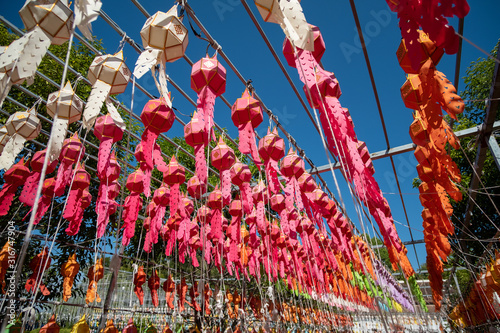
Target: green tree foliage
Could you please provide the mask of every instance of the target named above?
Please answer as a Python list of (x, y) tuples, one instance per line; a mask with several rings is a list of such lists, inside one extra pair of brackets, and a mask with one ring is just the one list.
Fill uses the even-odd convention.
[[(462, 250), (471, 255), (466, 257), (471, 264), (475, 263), (478, 256), (482, 255), (489, 242), (482, 242), (479, 240), (488, 240), (494, 237), (500, 225), (500, 216), (497, 210), (500, 205), (498, 198), (500, 194), (499, 183), (500, 173), (489, 150), (487, 151), (487, 155), (481, 175), (481, 180), (472, 211), (469, 228), (464, 231), (463, 224), (467, 203), (469, 199), (468, 190), (473, 174), (472, 165), (475, 161), (477, 150), (477, 137), (468, 137), (460, 140), (461, 149), (457, 150), (452, 149), (450, 153), (460, 170), (462, 177), (460, 185), (463, 195), (462, 201), (452, 203), (454, 211), (452, 220), (456, 228), (456, 239), (467, 239), (467, 248)], [(454, 127), (454, 131), (474, 127), (483, 123), (486, 110), (485, 100), (489, 98), (494, 68), (494, 60), (481, 58), (476, 61), (472, 62), (466, 72), (467, 76), (463, 78), (466, 86), (461, 96), (466, 102), (465, 112), (459, 116), (458, 121)], [(496, 57), (498, 43), (492, 52), (493, 57)], [(496, 120), (500, 120), (500, 110), (497, 109)], [(453, 244), (459, 244), (454, 239)], [(485, 193), (490, 193), (490, 197)], [(463, 259), (463, 255), (458, 258)]]

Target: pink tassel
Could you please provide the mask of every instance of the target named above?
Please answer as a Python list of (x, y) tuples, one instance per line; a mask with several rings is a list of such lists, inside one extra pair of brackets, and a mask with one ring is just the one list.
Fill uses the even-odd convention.
[(105, 178), (109, 167), (109, 157), (110, 155), (113, 142), (112, 138), (109, 138), (102, 141), (99, 147), (98, 156), (97, 170), (98, 174), (98, 178), (101, 179)]
[(138, 215), (143, 203), (139, 193), (132, 192), (126, 199), (124, 205), (123, 215), (124, 225), (123, 224), (124, 231), (122, 241), (122, 245), (126, 246), (130, 243), (130, 239), (134, 236), (135, 230), (135, 226), (138, 216)]
[(179, 184), (175, 184), (171, 186), (170, 191), (171, 189), (170, 196), (170, 215), (173, 216), (178, 211), (180, 202), (180, 186)]
[(16, 192), (18, 186), (17, 186), (13, 184), (9, 184), (5, 183), (0, 193), (0, 216), (3, 216), (7, 214), (9, 210)]
[(55, 191), (55, 195), (57, 196), (61, 196), (64, 194), (65, 188), (69, 185), (71, 181), (72, 171), (73, 162), (71, 162), (65, 159), (63, 159), (59, 167), (56, 178)]
[(224, 206), (229, 204), (231, 200), (231, 179), (230, 170), (228, 169), (221, 172), (222, 187), (221, 189), (222, 193), (223, 203)]
[(19, 200), (23, 203), (28, 206), (33, 206), (36, 195), (36, 191), (39, 185), (40, 173), (36, 172), (32, 172), (28, 177), (26, 180), (25, 184), (19, 197)]
[(99, 186), (99, 192), (96, 204), (97, 222), (97, 238), (101, 238), (104, 235), (106, 227), (109, 221), (109, 212), (108, 185), (102, 182), (101, 182)]
[(195, 156), (195, 172), (199, 179), (201, 183), (206, 184), (207, 182), (207, 174), (208, 174), (205, 154), (205, 150), (203, 145), (199, 145), (194, 148)]
[(280, 193), (282, 189), (282, 185), (279, 181), (278, 176), (279, 171), (278, 166), (278, 162), (274, 160), (270, 159), (269, 160), (265, 166), (266, 176), (268, 180), (268, 184), (269, 188), (273, 194), (275, 194)]
[(250, 184), (251, 183), (243, 183), (241, 186), (241, 190), (242, 202), (245, 214), (250, 214), (252, 210), (253, 206), (253, 201), (252, 190)]
[(152, 169), (146, 168), (148, 169), (143, 170), (144, 172), (143, 185), (144, 183), (144, 194), (147, 198), (148, 197), (151, 195), (151, 188), (150, 184), (151, 184), (152, 173)]
[(153, 162), (159, 172), (163, 173), (167, 171), (167, 165), (164, 160), (162, 156), (162, 152), (160, 147), (159, 145), (155, 143), (154, 147), (153, 156)]

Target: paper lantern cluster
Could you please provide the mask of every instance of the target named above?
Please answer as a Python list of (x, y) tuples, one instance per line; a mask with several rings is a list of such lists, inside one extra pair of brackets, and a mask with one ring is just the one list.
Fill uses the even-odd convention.
[(301, 48), (286, 39), (283, 48), (283, 52), (288, 64), (297, 69), (300, 78), (304, 84), (304, 91), (311, 106), (320, 109), (320, 121), (325, 133), (326, 141), (329, 150), (338, 157), (345, 172), (348, 181), (352, 183), (356, 194), (366, 206), (377, 223), (384, 239), (384, 243), (388, 249), (391, 261), (395, 267), (399, 262), (407, 275), (413, 275), (413, 270), (406, 256), (406, 250), (397, 233), (389, 206), (373, 176), (374, 170), (366, 146), (356, 136), (353, 123), (348, 110), (342, 107), (338, 99), (342, 95), (338, 82), (333, 73), (324, 70), (318, 63), (325, 51), (325, 45), (319, 29), (315, 26), (311, 26), (312, 31), (311, 50)]
[[(97, 164), (98, 194), (95, 203), (97, 239), (106, 235), (111, 215), (118, 209), (117, 197), (122, 190), (118, 180), (122, 174), (128, 192), (123, 204), (121, 239), (123, 246), (129, 245), (139, 226), (144, 229), (144, 251), (148, 253), (161, 241), (165, 244), (166, 257), (177, 255), (180, 263), (188, 261), (198, 268), (200, 254), (222, 274), (226, 273), (239, 279), (254, 277), (260, 284), (262, 268), (270, 282), (281, 281), (295, 292), (308, 294), (317, 301), (349, 311), (372, 311), (379, 297), (399, 311), (415, 311), (409, 296), (377, 260), (368, 245), (353, 233), (350, 223), (336, 204), (305, 169), (304, 160), (292, 148), (286, 154), (284, 141), (275, 127), (256, 143), (255, 130), (263, 121), (262, 105), (249, 86), (231, 107), (231, 118), (239, 133), (239, 151), (248, 156), (259, 170), (263, 167), (264, 178), (254, 178), (249, 166), (239, 160), (222, 134), (207, 157), (204, 149), (216, 138), (214, 128), (214, 106), (216, 98), (225, 92), (226, 71), (216, 56), (204, 57), (193, 65), (191, 72), (191, 86), (198, 96), (196, 113), (184, 128), (186, 142), (195, 149), (195, 175), (186, 182), (186, 171), (176, 153), (166, 162), (156, 139), (173, 127), (175, 115), (166, 85), (165, 63), (183, 57), (188, 43), (187, 30), (181, 23), (175, 5), (168, 13), (158, 12), (147, 20), (140, 34), (145, 50), (138, 59), (134, 73), (137, 78), (160, 64), (158, 89), (161, 96), (146, 103), (140, 117), (144, 125), (141, 141), (135, 148), (136, 164), (132, 173), (123, 175), (113, 146), (124, 138), (125, 125), (108, 95), (124, 92), (131, 77), (122, 52), (96, 56), (89, 69), (87, 76), (93, 87), (83, 112), (82, 126), (100, 141)], [(44, 179), (34, 222), (39, 224), (56, 197), (65, 196), (63, 218), (69, 222), (65, 231), (70, 237), (78, 234), (85, 212), (94, 200), (90, 193), (91, 178), (85, 167), (85, 146), (77, 132), (66, 138), (68, 125), (81, 119), (83, 104), (69, 83), (47, 98), (47, 111), (54, 118), (52, 146), (14, 164), (26, 140), (34, 139), (40, 133), (40, 123), (34, 110), (14, 113), (0, 131), (0, 167), (5, 168), (4, 185), (0, 192), (0, 216), (8, 213), (17, 189), (23, 186), (19, 201), (33, 207), (45, 157), (48, 153), (47, 175), (56, 172), (55, 176)], [(339, 159), (355, 191), (378, 223), (393, 264), (399, 263), (408, 277), (414, 275), (404, 247), (398, 237), (388, 204), (373, 177), (374, 169), (365, 143), (357, 139), (348, 110), (341, 107), (338, 99), (341, 93), (335, 76), (318, 65), (326, 48), (318, 28), (308, 25), (298, 2), (294, 0), (288, 5), (258, 1), (259, 10), (267, 21), (280, 23), (289, 39), (284, 43), (284, 53), (288, 63), (297, 68), (310, 104), (319, 109), (329, 148)], [(226, 312), (231, 319), (241, 318), (240, 302), (248, 303), (257, 319), (331, 326), (350, 326), (350, 319), (311, 307), (302, 307), (275, 299), (275, 292), (271, 286), (264, 298), (254, 295), (241, 295), (228, 289), (212, 291), (210, 285), (188, 284), (184, 277), (177, 285), (171, 276), (161, 285), (157, 269), (148, 270), (141, 266), (134, 273), (134, 291), (142, 305), (144, 300), (144, 283), (148, 284), (154, 308), (160, 306), (159, 289), (164, 289), (166, 307), (184, 312), (187, 305), (196, 310), (219, 316)], [(45, 247), (30, 263), (31, 274), (25, 286), (27, 291), (50, 293), (38, 277), (50, 266), (50, 254)], [(89, 282), (85, 299), (87, 304), (101, 301), (97, 286), (104, 275), (104, 258), (99, 258), (87, 273)], [(72, 254), (61, 267), (63, 301), (68, 301), (75, 278), (81, 268)], [(433, 85), (427, 92), (436, 98), (448, 85), (443, 76), (427, 66), (428, 71), (420, 86)], [(54, 13), (32, 23), (23, 17), (28, 28), (44, 34), (55, 26), (46, 22)], [(208, 194), (208, 162), (220, 173), (220, 183)], [(0, 279), (4, 288), (9, 246), (8, 242), (0, 252)], [(53, 43), (65, 38), (69, 17), (50, 35)], [(151, 196), (151, 179), (155, 169), (162, 174), (162, 183)], [(452, 111), (456, 104), (447, 92), (437, 101)], [(13, 66), (3, 65), (0, 72), (10, 78), (15, 75)], [(65, 1), (55, 1), (54, 6), (65, 12)], [(50, 318), (47, 328), (56, 328), (55, 318)], [(113, 332), (114, 321), (107, 321), (106, 329)], [(86, 328), (84, 317), (74, 326)], [(204, 297), (203, 305), (195, 301), (202, 292)], [(107, 114), (99, 115), (103, 104), (107, 106)], [(44, 4), (35, 10), (51, 11)], [(142, 223), (137, 223), (141, 211), (145, 217)], [(38, 1), (29, 1), (26, 6), (32, 6)]]
[[(450, 218), (453, 213), (450, 198), (456, 201), (462, 200), (462, 194), (454, 182), (460, 182), (460, 173), (455, 163), (448, 154), (446, 148), (447, 144), (458, 150), (459, 143), (452, 130), (443, 117), (442, 109), (455, 119), (464, 109), (464, 101), (456, 94), (456, 90), (443, 74), (435, 69), (443, 53), (443, 49), (436, 45), (424, 31), (418, 30), (419, 37), (418, 42), (419, 47), (417, 55), (410, 53), (416, 50), (408, 48), (409, 41), (403, 39), (397, 51), (398, 61), (407, 74), (407, 79), (401, 90), (401, 94), (406, 107), (414, 110), (414, 120), (410, 127), (410, 136), (417, 147), (414, 154), (418, 162), (417, 169), (419, 177), (422, 182), (419, 187), (420, 200), (424, 208), (422, 214), (427, 255), (427, 264), (434, 303), (439, 311), (442, 295), (442, 283), (443, 264), (451, 252), (448, 236), (454, 234), (454, 228)], [(411, 57), (418, 60), (419, 68), (411, 67)]]

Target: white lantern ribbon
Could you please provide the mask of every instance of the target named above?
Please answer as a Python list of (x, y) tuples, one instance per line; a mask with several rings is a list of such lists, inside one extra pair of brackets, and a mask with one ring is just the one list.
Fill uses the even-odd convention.
[(100, 0), (75, 0), (75, 23), (78, 28), (85, 37), (90, 40), (93, 40), (91, 22), (95, 21), (98, 18), (102, 3)]

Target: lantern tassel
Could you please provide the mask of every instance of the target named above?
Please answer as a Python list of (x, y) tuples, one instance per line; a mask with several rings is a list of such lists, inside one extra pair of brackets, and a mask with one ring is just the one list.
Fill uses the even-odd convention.
[(195, 153), (195, 173), (198, 177), (201, 183), (206, 184), (207, 180), (207, 168), (204, 145), (198, 145), (194, 147)]
[(132, 192), (126, 199), (124, 205), (123, 216), (124, 224), (123, 226), (124, 230), (122, 239), (122, 243), (125, 247), (130, 243), (130, 239), (134, 236), (135, 230), (135, 226), (138, 215), (143, 203), (142, 199), (139, 193)]

